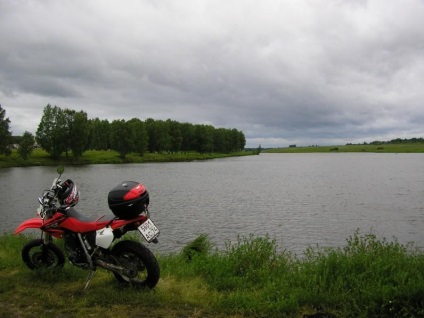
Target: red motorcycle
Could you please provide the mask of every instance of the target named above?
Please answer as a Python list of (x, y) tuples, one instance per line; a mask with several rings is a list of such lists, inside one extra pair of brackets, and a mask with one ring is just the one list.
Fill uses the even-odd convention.
[(38, 217), (29, 219), (20, 224), (15, 231), (15, 235), (29, 228), (42, 230), (41, 238), (32, 240), (23, 247), (22, 258), (26, 265), (31, 269), (64, 267), (65, 259), (64, 254), (60, 248), (53, 243), (53, 238), (62, 238), (64, 242), (64, 247), (69, 260), (75, 266), (89, 270), (89, 274), (85, 287), (87, 287), (97, 267), (103, 268), (112, 272), (119, 283), (131, 286), (153, 288), (158, 282), (160, 275), (160, 271), (157, 260), (152, 252), (142, 244), (133, 240), (123, 240), (113, 244), (115, 240), (119, 239), (128, 232), (133, 231), (141, 233), (146, 241), (156, 243), (159, 231), (150, 218), (148, 209), (149, 201), (149, 195), (147, 189), (140, 183), (129, 181), (121, 183), (111, 190), (108, 195), (108, 203), (113, 214), (96, 217), (85, 216), (74, 208), (79, 199), (79, 194), (76, 184), (70, 179), (63, 182), (59, 179), (64, 171), (63, 166), (57, 169), (59, 177), (55, 178), (50, 189), (43, 191), (43, 195), (39, 199)]

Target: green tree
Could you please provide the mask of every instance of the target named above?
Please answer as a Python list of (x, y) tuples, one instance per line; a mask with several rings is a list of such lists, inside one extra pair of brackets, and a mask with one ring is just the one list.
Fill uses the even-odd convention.
[(232, 129), (231, 132), (231, 137), (232, 151), (240, 151), (244, 149), (246, 141), (245, 138), (244, 134), (236, 129)]
[(19, 145), (19, 147), (17, 151), (20, 156), (25, 160), (27, 160), (31, 155), (33, 151), (34, 147), (34, 137), (30, 132), (26, 131), (25, 132), (20, 140)]
[(172, 120), (168, 119), (166, 122), (168, 126), (169, 130), (170, 138), (170, 151), (173, 153), (179, 152), (181, 150), (182, 144), (183, 139), (181, 129), (181, 125), (179, 122)]
[(258, 155), (261, 153), (262, 149), (261, 145), (260, 144), (256, 150), (255, 149), (255, 154)]
[(197, 151), (202, 154), (204, 153), (213, 152), (213, 137), (214, 129), (212, 126), (208, 125), (196, 125), (195, 127), (196, 143), (196, 151)]
[(156, 121), (151, 118), (147, 118), (145, 122), (147, 127), (148, 137), (148, 150), (151, 154), (152, 153), (156, 152), (158, 147), (158, 135)]
[(110, 124), (108, 120), (100, 120), (99, 118), (89, 119), (89, 140), (88, 149), (99, 150), (107, 150), (111, 148), (110, 143)]
[(150, 153), (156, 152), (161, 153), (165, 151), (170, 151), (171, 145), (171, 138), (169, 132), (169, 127), (165, 121), (161, 120), (154, 120), (150, 118), (146, 120), (148, 136), (149, 143), (148, 145), (148, 149)]
[(184, 152), (194, 151), (195, 149), (195, 144), (196, 140), (195, 133), (195, 128), (193, 124), (189, 123), (184, 123), (180, 125), (180, 130), (182, 135), (182, 139), (181, 150)]
[(87, 115), (87, 113), (83, 111), (77, 112), (73, 110), (66, 109), (64, 112), (68, 114), (67, 118), (68, 134), (68, 147), (72, 152), (75, 159), (79, 158), (87, 148), (88, 139), (89, 135), (89, 125)]
[(114, 120), (111, 124), (111, 133), (110, 138), (111, 144), (111, 148), (119, 153), (121, 158), (125, 158), (127, 154), (129, 154), (134, 148), (133, 144), (132, 131), (130, 125), (127, 124), (125, 120)]
[(126, 123), (130, 126), (132, 142), (133, 149), (131, 149), (140, 155), (140, 157), (144, 155), (148, 148), (148, 139), (149, 141), (146, 125), (146, 123), (137, 118), (133, 118)]
[(64, 111), (60, 108), (56, 106), (52, 107), (49, 103), (43, 110), (43, 115), (39, 124), (38, 128), (36, 132), (36, 140), (39, 145), (54, 158), (59, 158), (62, 152), (67, 151), (68, 147), (68, 127), (66, 117)]
[(5, 118), (6, 112), (0, 105), (0, 154), (5, 154), (3, 155), (9, 156), (11, 153), (10, 145), (11, 141), (11, 133), (9, 130), (9, 126), (10, 122), (9, 118)]
[(223, 128), (219, 128), (214, 130), (213, 140), (214, 142), (214, 150), (215, 152), (228, 153), (231, 151), (230, 147), (230, 143), (228, 129)]

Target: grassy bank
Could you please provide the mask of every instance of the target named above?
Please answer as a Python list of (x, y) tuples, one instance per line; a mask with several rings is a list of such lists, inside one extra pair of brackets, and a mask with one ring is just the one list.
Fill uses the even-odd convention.
[(263, 152), (274, 153), (326, 153), (331, 152), (335, 153), (340, 152), (358, 152), (381, 153), (424, 153), (424, 144), (420, 143), (406, 143), (404, 144), (386, 144), (376, 145), (372, 144), (360, 145), (349, 145), (327, 146), (319, 146), (297, 147), (278, 148), (268, 149), (263, 150)]
[(56, 160), (53, 160), (48, 153), (41, 149), (36, 149), (27, 160), (22, 159), (17, 153), (16, 151), (13, 151), (11, 156), (0, 155), (0, 168), (23, 166), (54, 166), (59, 164), (68, 165), (102, 164), (140, 163), (155, 162), (173, 162), (182, 161), (203, 160), (239, 156), (252, 155), (254, 152), (243, 151), (241, 152), (225, 154), (221, 153), (209, 153), (201, 154), (197, 152), (179, 153), (170, 154), (166, 153), (161, 154), (157, 153), (147, 153), (143, 156), (133, 153), (127, 155), (125, 159), (120, 158), (119, 154), (114, 151), (87, 151), (77, 160), (74, 159), (71, 154), (68, 158), (64, 155), (60, 158)]
[[(50, 157), (48, 153), (41, 149), (36, 149), (27, 160), (22, 159), (15, 150), (11, 156), (0, 155), (0, 168), (10, 167), (41, 166), (56, 166), (60, 164), (67, 165), (104, 164), (138, 163), (159, 162), (171, 162), (201, 160), (239, 156), (254, 155), (256, 149), (227, 154), (217, 153), (211, 153), (201, 154), (196, 152), (167, 154), (169, 153), (147, 153), (143, 156), (133, 153), (127, 155), (125, 159), (120, 158), (119, 154), (114, 151), (87, 151), (76, 161), (71, 154), (67, 157), (63, 154), (61, 158), (55, 160)], [(361, 152), (378, 153), (424, 153), (424, 144), (418, 143), (409, 143), (411, 144), (355, 145), (333, 146), (319, 146), (295, 147), (264, 149), (261, 152), (268, 153), (315, 153)]]
[(305, 251), (305, 256), (297, 257), (288, 252), (277, 252), (276, 243), (267, 237), (243, 237), (220, 252), (212, 248), (206, 236), (201, 236), (177, 254), (158, 255), (161, 271), (161, 279), (155, 289), (141, 291), (119, 288), (111, 274), (101, 270), (97, 271), (87, 291), (82, 291), (87, 272), (67, 264), (60, 273), (42, 272), (32, 272), (24, 266), (20, 258), (20, 251), (28, 238), (21, 236), (4, 235), (0, 237), (0, 317), (197, 317), (378, 317), (424, 317), (424, 255), (411, 245), (405, 246), (394, 241), (389, 242), (374, 235), (356, 232), (346, 240), (346, 245), (338, 249), (327, 249), (319, 247), (311, 247)]

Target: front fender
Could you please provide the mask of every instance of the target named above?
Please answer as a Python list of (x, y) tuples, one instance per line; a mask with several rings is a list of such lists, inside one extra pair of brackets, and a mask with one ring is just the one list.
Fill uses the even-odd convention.
[(31, 218), (21, 223), (16, 229), (14, 233), (16, 235), (25, 230), (29, 228), (31, 228), (40, 229), (43, 224), (43, 223), (42, 219), (38, 218)]

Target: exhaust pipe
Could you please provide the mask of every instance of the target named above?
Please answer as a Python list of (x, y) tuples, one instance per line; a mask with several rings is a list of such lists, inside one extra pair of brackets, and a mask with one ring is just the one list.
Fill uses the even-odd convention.
[(96, 259), (95, 262), (95, 264), (105, 269), (126, 277), (129, 278), (133, 278), (137, 276), (137, 271), (131, 270), (133, 269), (128, 269), (121, 266), (116, 265), (111, 263), (106, 262), (102, 260)]

